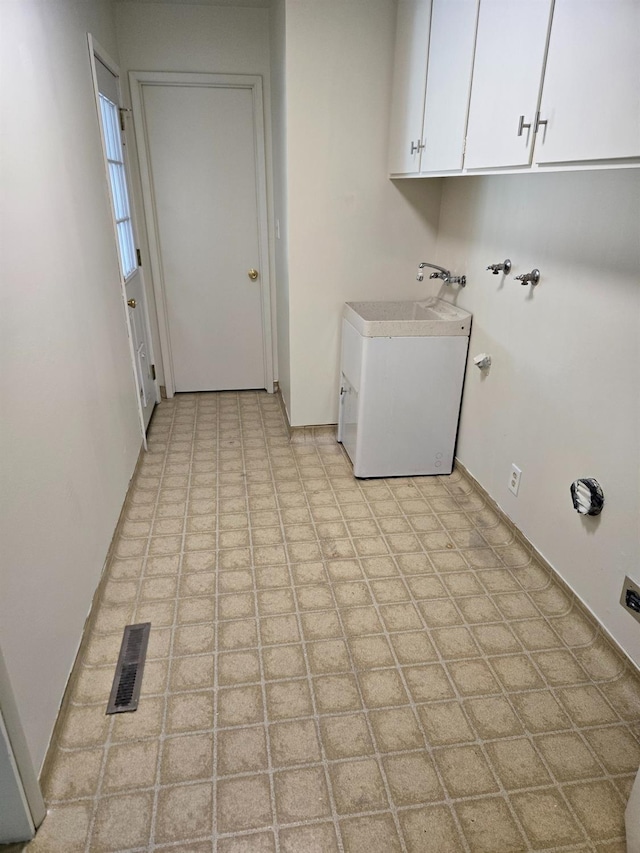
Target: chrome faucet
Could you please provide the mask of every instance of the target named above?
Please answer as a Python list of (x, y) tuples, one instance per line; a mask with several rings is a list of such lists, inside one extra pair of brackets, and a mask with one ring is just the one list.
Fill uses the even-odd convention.
[(419, 265), (419, 272), (416, 280), (422, 281), (424, 278), (424, 274), (422, 271), (426, 266), (439, 271), (430, 274), (430, 279), (434, 279), (438, 278), (447, 283), (449, 283), (450, 275), (450, 271), (435, 265), (425, 262), (421, 262)]
[(439, 266), (426, 262), (420, 262), (418, 269), (417, 281), (423, 281), (424, 277), (423, 268), (428, 267), (438, 271), (430, 274), (429, 279), (440, 279), (446, 284), (458, 284), (463, 287), (466, 285), (466, 276), (456, 277), (458, 276), (452, 276), (450, 271)]
[(520, 275), (514, 277), (515, 280), (519, 280), (522, 285), (532, 284), (532, 286), (536, 286), (540, 279), (540, 273), (539, 269), (535, 268), (529, 273), (524, 273)]
[(487, 266), (486, 270), (491, 270), (494, 275), (498, 275), (501, 270), (504, 274), (508, 275), (512, 267), (512, 263), (510, 259), (505, 259), (502, 263), (498, 263)]

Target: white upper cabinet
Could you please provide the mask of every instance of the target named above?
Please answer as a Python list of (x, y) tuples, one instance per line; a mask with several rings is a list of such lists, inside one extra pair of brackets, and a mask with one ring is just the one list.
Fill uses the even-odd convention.
[(393, 101), (391, 111), (390, 174), (414, 176), (569, 169), (640, 167), (640, 0), (399, 0)]
[(553, 18), (540, 112), (542, 124), (537, 135), (534, 160), (538, 163), (589, 161), (640, 156), (640, 0), (555, 0)]
[(420, 153), (422, 149), (422, 137), (431, 9), (431, 0), (398, 0), (394, 77), (392, 93), (389, 151), (389, 170), (391, 174), (418, 173), (420, 168)]
[[(531, 163), (536, 117), (539, 103), (548, 38), (552, 0), (481, 0), (479, 16), (466, 145), (465, 168), (469, 169), (526, 166)], [(582, 1), (582, 5), (587, 7), (592, 0)]]
[(423, 149), (420, 164), (420, 173), (461, 170), (463, 165), (464, 143), (468, 110), (479, 0), (433, 0), (432, 9), (424, 119), (422, 134)]

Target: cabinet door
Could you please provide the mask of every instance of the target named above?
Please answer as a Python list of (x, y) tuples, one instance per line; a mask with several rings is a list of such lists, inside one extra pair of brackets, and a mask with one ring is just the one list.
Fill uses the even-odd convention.
[(422, 152), (420, 167), (422, 173), (463, 169), (464, 140), (467, 120), (478, 10), (478, 0), (433, 0), (432, 9), (424, 120), (422, 139), (425, 146)]
[(420, 151), (423, 120), (431, 9), (431, 0), (398, 0), (394, 76), (392, 94), (389, 151), (389, 170), (391, 174), (418, 173), (420, 165)]
[(341, 378), (341, 392), (338, 431), (338, 439), (343, 445), (353, 463), (356, 461), (358, 434), (359, 394), (342, 373)]
[(640, 156), (640, 0), (556, 0), (553, 17), (541, 105), (541, 119), (548, 121), (536, 135), (535, 161), (541, 163), (621, 158)]
[[(530, 164), (534, 137), (533, 129), (538, 105), (547, 44), (552, 0), (481, 0), (479, 16), (464, 166), (470, 169), (500, 167), (526, 166)], [(532, 125), (519, 133), (520, 116), (523, 123)]]

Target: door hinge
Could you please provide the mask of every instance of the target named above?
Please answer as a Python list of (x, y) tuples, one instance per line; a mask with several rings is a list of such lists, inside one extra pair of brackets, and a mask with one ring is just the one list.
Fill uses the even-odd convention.
[(151, 371), (152, 379), (155, 380), (156, 380), (156, 372), (155, 365), (153, 364), (151, 364)]
[(141, 253), (139, 249), (137, 247), (136, 252), (137, 264), (140, 268), (142, 266)]
[(119, 111), (120, 126), (122, 132), (126, 131), (125, 130), (125, 115), (131, 112), (129, 108), (120, 107), (118, 111)]

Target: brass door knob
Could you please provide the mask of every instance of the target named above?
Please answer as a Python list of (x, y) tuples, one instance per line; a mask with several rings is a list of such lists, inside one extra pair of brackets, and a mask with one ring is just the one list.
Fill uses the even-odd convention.
[(131, 308), (136, 308), (137, 304), (135, 297), (127, 300), (127, 305)]
[(257, 280), (259, 274), (257, 270), (252, 268), (248, 272), (248, 277), (253, 281)]

